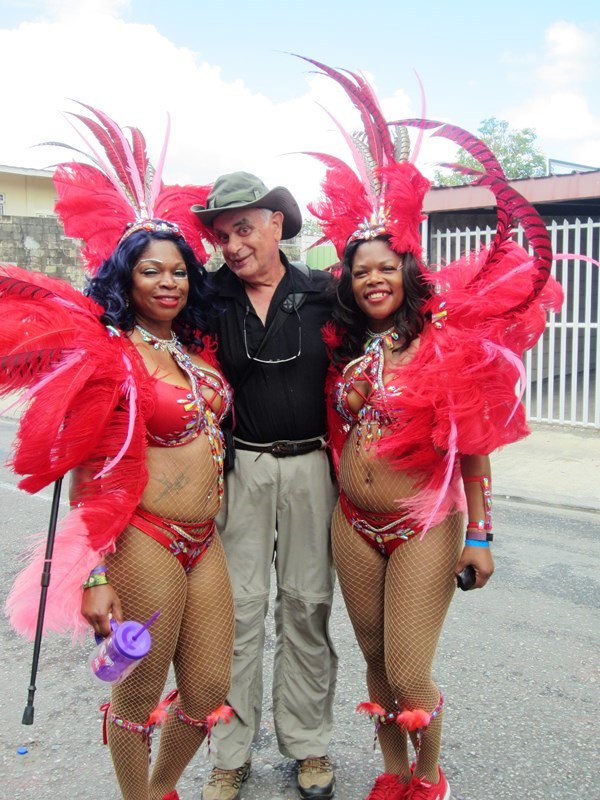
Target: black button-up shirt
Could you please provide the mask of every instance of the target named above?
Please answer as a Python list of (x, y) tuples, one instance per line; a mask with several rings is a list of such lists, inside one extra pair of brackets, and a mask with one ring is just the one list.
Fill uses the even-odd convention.
[[(265, 326), (254, 310), (246, 294), (242, 281), (225, 265), (211, 276), (224, 309), (214, 320), (214, 331), (218, 337), (218, 355), (222, 368), (234, 391), (234, 435), (249, 442), (265, 443), (283, 439), (300, 440), (322, 435), (326, 432), (324, 383), (328, 364), (321, 328), (330, 317), (332, 300), (328, 292), (331, 275), (312, 269), (309, 276), (289, 263), (284, 254), (279, 253), (286, 272), (276, 289), (269, 307)], [(258, 358), (280, 363), (264, 363), (250, 360), (247, 356), (256, 354), (266, 330), (273, 320), (280, 305), (292, 293), (306, 293), (305, 299), (297, 313), (292, 309), (277, 332), (258, 353)], [(249, 374), (238, 392), (239, 381), (249, 368)], [(300, 356), (289, 361), (281, 361), (297, 354), (300, 348)]]

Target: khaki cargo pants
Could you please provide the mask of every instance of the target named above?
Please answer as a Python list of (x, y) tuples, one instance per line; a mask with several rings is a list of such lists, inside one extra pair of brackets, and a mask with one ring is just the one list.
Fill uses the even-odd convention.
[(271, 571), (274, 563), (277, 585), (274, 613), (276, 636), (273, 672), (273, 716), (279, 748), (284, 756), (295, 759), (324, 755), (327, 751), (332, 729), (332, 711), (338, 658), (328, 634), (334, 582), (329, 532), (330, 520), (336, 497), (325, 451), (317, 451), (300, 456), (277, 458), (269, 454), (237, 450), (234, 470), (227, 475), (224, 504), (217, 522), (227, 557), (235, 601), (236, 623), (232, 679), (228, 702), (237, 713), (230, 724), (216, 726), (211, 735), (211, 752), (214, 765), (224, 769), (238, 768), (249, 757), (252, 743), (258, 738), (263, 700), (263, 653), (265, 638), (265, 619), (269, 603)]

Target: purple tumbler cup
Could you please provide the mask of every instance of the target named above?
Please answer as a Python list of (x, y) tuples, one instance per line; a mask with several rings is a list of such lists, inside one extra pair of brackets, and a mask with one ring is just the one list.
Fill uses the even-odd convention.
[(152, 642), (150, 634), (147, 628), (158, 614), (155, 614), (148, 622), (126, 621), (120, 624), (111, 618), (111, 634), (105, 638), (96, 637), (98, 644), (91, 654), (89, 663), (92, 674), (101, 682), (116, 685), (123, 681), (149, 652)]

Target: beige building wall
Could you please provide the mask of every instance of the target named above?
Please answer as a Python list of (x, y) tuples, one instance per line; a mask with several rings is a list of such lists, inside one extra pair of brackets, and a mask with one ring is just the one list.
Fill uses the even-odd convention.
[(0, 213), (5, 216), (18, 217), (22, 216), (31, 217), (53, 215), (56, 196), (51, 171), (37, 170), (5, 166), (0, 166)]

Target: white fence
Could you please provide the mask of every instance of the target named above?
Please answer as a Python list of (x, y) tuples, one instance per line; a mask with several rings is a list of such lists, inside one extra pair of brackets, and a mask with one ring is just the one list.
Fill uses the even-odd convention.
[[(598, 333), (600, 313), (599, 267), (576, 256), (590, 257), (600, 262), (600, 221), (589, 218), (554, 221), (548, 226), (554, 254), (569, 254), (576, 257), (555, 259), (552, 272), (562, 285), (565, 295), (564, 306), (559, 314), (550, 314), (544, 335), (533, 349), (526, 353), (527, 384), (524, 397), (528, 420), (533, 421), (587, 427), (600, 428), (600, 346)], [(493, 228), (469, 228), (428, 232), (425, 222), (423, 238), (429, 264), (444, 264), (457, 258), (463, 253), (489, 244), (495, 232)], [(523, 231), (519, 228), (516, 234), (517, 242), (524, 243)]]

